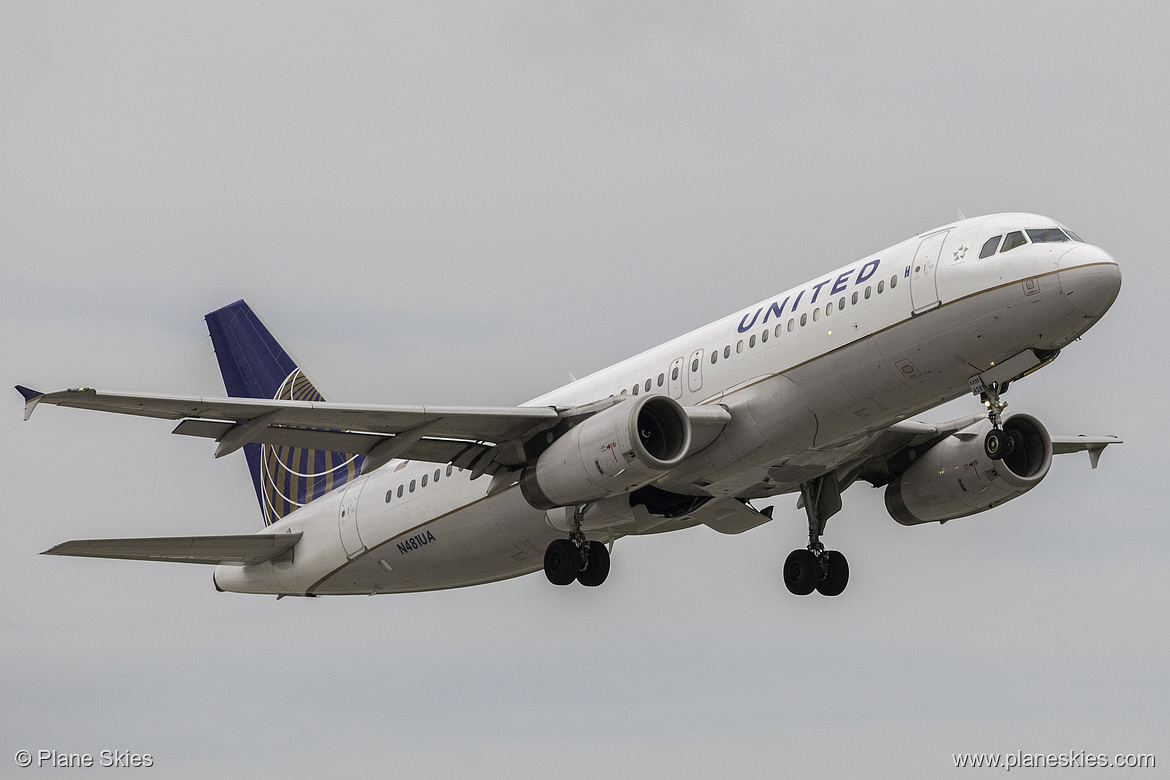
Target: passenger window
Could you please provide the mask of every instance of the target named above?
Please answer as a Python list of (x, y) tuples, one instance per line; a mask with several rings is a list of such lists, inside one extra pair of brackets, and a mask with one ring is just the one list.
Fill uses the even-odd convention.
[(843, 310), (846, 305), (846, 299), (843, 295), (838, 302), (838, 309)]
[(657, 385), (658, 387), (662, 387), (664, 383), (665, 375), (661, 373), (660, 373), (657, 380)]
[(830, 302), (826, 305), (826, 311), (825, 309), (826, 316), (831, 315), (834, 303)]
[(756, 341), (756, 336), (752, 335), (749, 340), (749, 348), (754, 348)]
[(446, 476), (450, 477), (452, 474), (453, 469), (453, 465), (452, 464), (448, 464), (446, 468)]
[(817, 321), (819, 320), (820, 312), (820, 308), (818, 307), (814, 310), (813, 315), (813, 321)]
[(679, 370), (677, 366), (673, 368), (671, 376), (672, 381), (679, 379)]
[(871, 288), (872, 287), (868, 286), (865, 288), (864, 297), (868, 300), (871, 296)]
[(428, 475), (424, 474), (421, 479), (421, 487), (426, 487), (428, 483)]
[(385, 497), (385, 501), (386, 503), (390, 503), (393, 494), (393, 490), (392, 489), (387, 491)]
[(645, 382), (644, 387), (645, 391), (648, 392), (651, 390), (652, 384), (652, 380), (648, 378)]
[(774, 333), (775, 336), (778, 337), (781, 335), (782, 329), (782, 324), (778, 323), (775, 328)]
[(791, 333), (794, 329), (795, 323), (795, 319), (790, 319), (788, 323), (787, 330)]
[(1027, 243), (1023, 233), (1020, 231), (1014, 231), (1006, 235), (1001, 249), (1001, 253), (1006, 252), (1023, 245)]
[(892, 289), (896, 287), (898, 277), (895, 275), (891, 277), (890, 284), (890, 288)]
[(761, 342), (765, 342), (768, 340), (769, 336), (769, 332), (768, 330), (764, 330), (761, 334), (760, 336)]
[(699, 359), (695, 358), (692, 362), (691, 367), (691, 372), (697, 372), (699, 369)]
[(802, 328), (806, 325), (808, 316), (806, 312), (804, 315), (803, 313), (800, 319), (800, 324)]
[(433, 476), (433, 481), (435, 482), (439, 481), (440, 477), (440, 470), (436, 469)]
[(639, 394), (640, 386), (636, 384), (632, 387), (632, 394), (636, 396)]
[(397, 489), (397, 497), (401, 498), (403, 496), (404, 492), (404, 488), (401, 484)]
[(856, 305), (858, 301), (859, 294), (855, 291), (852, 295), (851, 302), (852, 304)]
[(742, 353), (744, 347), (744, 343), (743, 340), (739, 340), (737, 344), (736, 349), (737, 354)]
[(884, 288), (884, 280), (878, 282), (877, 288), (877, 292), (880, 294), (883, 292)]
[(409, 485), (409, 492), (413, 493), (415, 491), (416, 485), (416, 481), (412, 479)]
[(1002, 235), (997, 235), (986, 241), (981, 250), (979, 255), (979, 259), (984, 259), (993, 255), (997, 251)]

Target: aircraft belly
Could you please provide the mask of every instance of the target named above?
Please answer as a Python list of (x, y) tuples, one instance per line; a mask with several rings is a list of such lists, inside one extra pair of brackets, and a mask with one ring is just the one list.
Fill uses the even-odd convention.
[(364, 594), (420, 591), (469, 586), (518, 576), (542, 569), (544, 548), (557, 534), (544, 522), (544, 514), (528, 505), (516, 486), (440, 515), (434, 519), (393, 529), (388, 537), (318, 583), (311, 591), (316, 594)]

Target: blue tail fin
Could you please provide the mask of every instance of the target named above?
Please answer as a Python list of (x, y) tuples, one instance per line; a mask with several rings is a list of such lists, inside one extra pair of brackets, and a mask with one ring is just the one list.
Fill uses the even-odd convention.
[[(246, 303), (240, 300), (206, 315), (205, 319), (228, 395), (234, 397), (307, 401), (325, 401), (321, 395)], [(266, 525), (270, 525), (300, 507), (353, 479), (359, 474), (364, 458), (343, 453), (250, 443), (243, 447)]]

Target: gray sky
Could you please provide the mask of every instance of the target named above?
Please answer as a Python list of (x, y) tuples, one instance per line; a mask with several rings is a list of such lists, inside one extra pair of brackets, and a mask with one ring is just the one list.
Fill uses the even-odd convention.
[[(1009, 409), (1038, 415), (1054, 433), (1115, 433), (1126, 438), (1092, 473), (1084, 456), (1061, 457), (1041, 487), (996, 511), (940, 526), (901, 528), (885, 514), (880, 491), (854, 486), (825, 538), (851, 561), (851, 586), (839, 599), (790, 597), (780, 580), (780, 562), (805, 539), (803, 512), (781, 499), (774, 522), (736, 538), (701, 529), (617, 543), (610, 580), (601, 589), (553, 588), (539, 575), (473, 589), (420, 595), (275, 601), (213, 592), (209, 568), (46, 558), (36, 553), (69, 538), (249, 532), (261, 523), (241, 454), (216, 462), (207, 443), (170, 435), (168, 423), (46, 408), (25, 425), (13, 390), (0, 417), (6, 540), (0, 556), (0, 776), (16, 775), (15, 750), (148, 751), (166, 777), (319, 776), (326, 770), (440, 777), (646, 777), (775, 776), (806, 771), (898, 778), (949, 773), (954, 752), (1152, 752), (1170, 764), (1169, 544), (1164, 495), (1167, 267), (1159, 241), (1167, 207), (1167, 7), (1161, 3), (798, 4), (602, 3), (582, 4), (0, 3), (0, 385), (71, 386), (220, 396), (223, 392), (201, 315), (241, 296), (251, 302), (332, 400), (379, 403), (514, 404), (954, 217), (1020, 209), (1051, 215), (1119, 258), (1125, 285), (1111, 313), (1052, 366), (1012, 388)], [(930, 415), (938, 420), (979, 409), (971, 398)]]

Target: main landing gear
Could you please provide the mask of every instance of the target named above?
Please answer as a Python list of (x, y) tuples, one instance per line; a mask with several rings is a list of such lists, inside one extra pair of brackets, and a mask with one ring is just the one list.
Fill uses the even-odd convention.
[(990, 460), (1000, 460), (1013, 454), (1016, 448), (1023, 443), (1022, 435), (1017, 431), (1004, 430), (1002, 426), (1002, 413), (1008, 404), (1000, 399), (1000, 394), (1006, 392), (1008, 386), (1006, 382), (1002, 384), (991, 382), (990, 387), (981, 385), (982, 389), (980, 393), (981, 400), (988, 409), (988, 418), (992, 424), (992, 428), (985, 437), (984, 446), (985, 453)]
[(802, 502), (807, 514), (809, 527), (809, 544), (807, 548), (794, 550), (786, 559), (783, 569), (784, 584), (794, 595), (809, 595), (815, 590), (825, 596), (836, 596), (841, 594), (848, 583), (849, 571), (846, 557), (838, 551), (826, 551), (820, 540), (828, 518), (841, 509), (840, 489), (835, 474), (831, 473), (801, 486)]
[(588, 541), (580, 530), (584, 507), (577, 507), (574, 512), (574, 517), (568, 539), (557, 539), (549, 544), (544, 557), (544, 568), (546, 576), (550, 582), (556, 585), (569, 585), (575, 580), (588, 587), (600, 586), (607, 578), (610, 568), (610, 557), (606, 546), (598, 541)]

